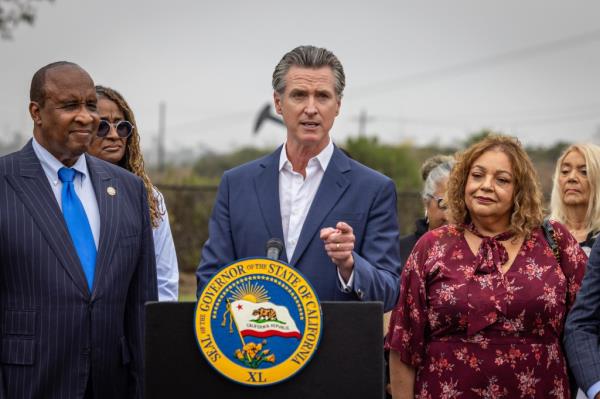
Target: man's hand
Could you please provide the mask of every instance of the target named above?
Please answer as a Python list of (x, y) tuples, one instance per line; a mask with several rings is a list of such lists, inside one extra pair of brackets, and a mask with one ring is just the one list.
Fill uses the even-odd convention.
[(347, 282), (352, 273), (354, 265), (354, 261), (352, 253), (354, 249), (355, 238), (352, 227), (346, 223), (341, 221), (337, 223), (335, 228), (331, 227), (323, 228), (320, 233), (320, 237), (323, 241), (325, 250), (332, 261), (337, 267), (342, 278)]

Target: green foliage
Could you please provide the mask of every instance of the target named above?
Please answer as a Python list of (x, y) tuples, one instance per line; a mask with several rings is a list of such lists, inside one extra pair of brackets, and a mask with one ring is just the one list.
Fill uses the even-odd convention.
[(352, 158), (390, 177), (396, 184), (398, 190), (411, 191), (419, 190), (421, 183), (419, 173), (420, 164), (413, 154), (413, 147), (407, 144), (395, 145), (380, 144), (377, 137), (364, 137), (360, 137), (347, 139), (344, 149), (349, 153)]
[(262, 149), (251, 147), (245, 147), (231, 153), (225, 154), (208, 153), (196, 161), (193, 168), (194, 172), (198, 175), (207, 177), (220, 178), (224, 171), (261, 157), (268, 154), (274, 150), (272, 148)]
[(418, 147), (412, 147), (411, 152), (417, 160), (419, 165), (423, 164), (425, 160), (436, 155), (454, 155), (458, 149), (455, 147), (441, 146), (435, 143), (427, 145)]
[(496, 132), (489, 129), (483, 129), (483, 130), (471, 134), (463, 143), (463, 147), (466, 148), (482, 140), (491, 134), (501, 134), (500, 132)]
[[(193, 167), (172, 167), (160, 175), (152, 175), (153, 181), (157, 183), (166, 200), (182, 276), (194, 272), (200, 259), (200, 251), (208, 236), (208, 222), (214, 201), (219, 180), (224, 171), (263, 156), (271, 152), (272, 148), (248, 148), (237, 149), (227, 154), (207, 154), (196, 161)], [(398, 193), (398, 211), (401, 235), (413, 232), (415, 220), (423, 215), (423, 205), (418, 193), (423, 185), (420, 179), (420, 167), (424, 160), (436, 154), (452, 154), (465, 145), (470, 145), (488, 135), (492, 131), (479, 131), (470, 136), (456, 147), (444, 147), (434, 143), (424, 146), (414, 146), (408, 143), (400, 144), (385, 144), (380, 142), (377, 137), (359, 137), (349, 138), (342, 146), (356, 160), (392, 178), (397, 185)], [(548, 147), (530, 147), (526, 148), (536, 167), (542, 183), (543, 190), (546, 194), (550, 192), (552, 172), (557, 158), (569, 143), (558, 143)], [(194, 294), (189, 292), (185, 298), (193, 300)]]
[(538, 162), (549, 161), (553, 163), (559, 158), (562, 153), (571, 143), (561, 141), (556, 143), (549, 147), (536, 146), (534, 147), (527, 147), (527, 151), (529, 155), (534, 162)]
[(200, 249), (208, 237), (208, 222), (216, 195), (217, 185), (207, 187), (195, 186), (157, 185), (159, 189), (165, 198), (169, 214), (169, 220), (173, 236), (180, 269), (183, 272), (191, 273), (195, 271), (200, 259)]

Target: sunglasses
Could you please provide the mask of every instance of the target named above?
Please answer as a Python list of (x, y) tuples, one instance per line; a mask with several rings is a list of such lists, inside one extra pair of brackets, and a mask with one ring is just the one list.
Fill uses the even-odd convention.
[(111, 123), (106, 120), (101, 120), (99, 126), (97, 133), (96, 132), (97, 137), (106, 137), (110, 132), (111, 126), (114, 127), (117, 134), (120, 138), (126, 138), (130, 136), (134, 128), (134, 127), (130, 122), (123, 120), (116, 123)]

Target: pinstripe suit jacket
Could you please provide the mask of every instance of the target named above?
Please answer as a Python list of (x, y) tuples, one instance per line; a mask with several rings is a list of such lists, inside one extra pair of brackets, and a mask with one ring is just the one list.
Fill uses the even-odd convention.
[[(57, 202), (30, 141), (21, 151), (0, 158), (0, 323), (1, 330), (0, 361), (0, 398), (82, 398), (91, 372), (95, 398), (143, 397), (143, 308), (145, 301), (157, 299), (156, 271), (151, 228), (145, 190), (141, 180), (123, 169), (86, 155), (88, 167), (98, 202), (101, 224), (95, 278), (91, 293)], [(116, 188), (116, 196), (107, 195), (107, 187)]]
[(600, 380), (600, 249), (600, 240), (596, 240), (592, 248), (585, 275), (574, 305), (567, 317), (564, 336), (566, 353), (569, 361), (570, 368), (574, 375), (579, 386), (586, 392), (594, 384)]

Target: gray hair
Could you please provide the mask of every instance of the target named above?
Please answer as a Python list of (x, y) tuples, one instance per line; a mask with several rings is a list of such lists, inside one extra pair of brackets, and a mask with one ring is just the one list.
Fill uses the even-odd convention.
[(445, 162), (452, 161), (454, 160), (454, 157), (450, 155), (445, 155), (439, 154), (433, 156), (429, 158), (424, 161), (421, 167), (421, 173), (422, 181), (425, 182), (430, 172), (436, 167)]
[(452, 158), (443, 162), (438, 165), (430, 171), (425, 181), (423, 189), (421, 194), (423, 201), (427, 202), (432, 198), (437, 190), (439, 184), (443, 179), (448, 178), (453, 167), (455, 162)]
[(342, 97), (345, 86), (345, 74), (341, 63), (337, 57), (329, 50), (309, 45), (297, 47), (284, 55), (275, 68), (272, 78), (272, 86), (276, 93), (283, 94), (286, 86), (285, 77), (289, 70), (293, 66), (315, 69), (328, 66), (332, 69), (335, 81), (335, 91), (338, 98)]

